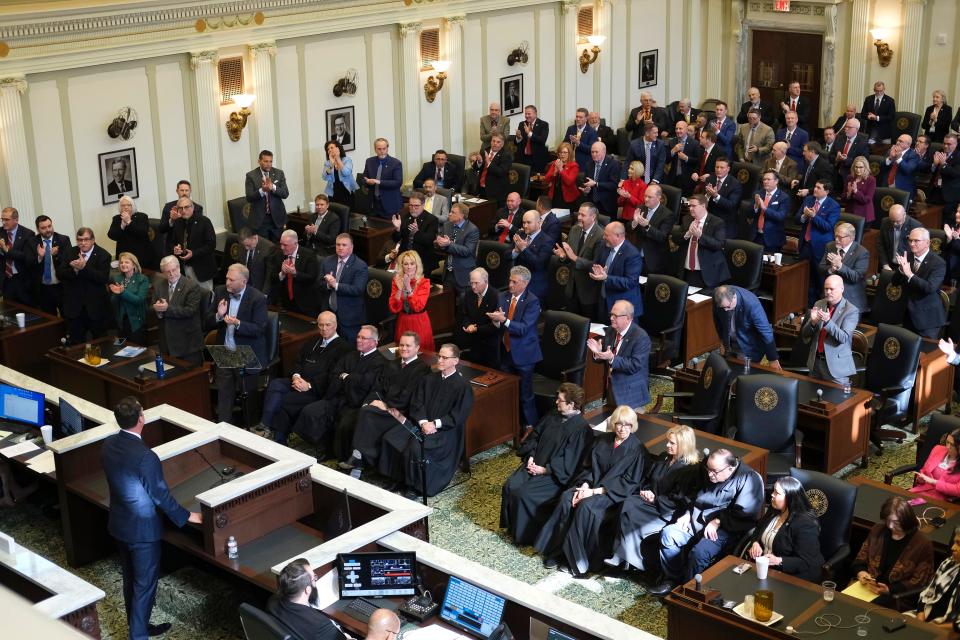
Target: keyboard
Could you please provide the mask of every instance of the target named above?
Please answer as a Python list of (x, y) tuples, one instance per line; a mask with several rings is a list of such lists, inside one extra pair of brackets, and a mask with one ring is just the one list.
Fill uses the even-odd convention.
[(368, 622), (372, 614), (380, 607), (375, 603), (365, 598), (360, 597), (351, 600), (349, 605), (345, 608), (345, 612), (350, 616), (364, 623)]

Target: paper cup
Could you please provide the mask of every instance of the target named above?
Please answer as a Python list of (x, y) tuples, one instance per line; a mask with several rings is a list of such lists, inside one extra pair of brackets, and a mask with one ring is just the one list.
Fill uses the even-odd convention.
[(755, 559), (757, 575), (758, 579), (763, 580), (767, 579), (769, 564), (769, 559), (764, 556), (759, 556)]
[(775, 263), (778, 265), (782, 265), (782, 257), (783, 253), (778, 252), (774, 254)]
[(18, 327), (23, 328), (25, 327), (25, 313), (20, 312), (22, 313), (16, 313), (16, 319)]
[(48, 445), (53, 441), (53, 427), (50, 425), (43, 425), (40, 430), (44, 443)]

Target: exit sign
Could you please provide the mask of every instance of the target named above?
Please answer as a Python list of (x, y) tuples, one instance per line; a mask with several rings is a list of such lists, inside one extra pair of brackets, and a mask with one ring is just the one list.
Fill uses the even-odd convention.
[(790, 0), (774, 0), (774, 11), (779, 12), (790, 12)]

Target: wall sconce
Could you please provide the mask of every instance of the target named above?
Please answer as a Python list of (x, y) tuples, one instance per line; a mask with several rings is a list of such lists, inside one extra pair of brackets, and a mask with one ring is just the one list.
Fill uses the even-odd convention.
[(431, 74), (424, 85), (424, 89), (426, 100), (430, 103), (434, 102), (437, 93), (443, 88), (444, 82), (447, 77), (447, 71), (451, 65), (450, 61), (439, 60), (432, 63), (433, 69), (438, 72), (436, 78)]
[(593, 46), (590, 50), (584, 49), (579, 58), (580, 67), (583, 74), (587, 73), (589, 66), (597, 60), (598, 56), (601, 51), (600, 46), (604, 41), (606, 37), (599, 35), (592, 35), (587, 37), (588, 43)]
[(235, 111), (231, 113), (228, 120), (225, 124), (230, 141), (236, 142), (240, 140), (241, 134), (247, 123), (248, 118), (251, 114), (249, 107), (255, 99), (255, 96), (251, 94), (238, 94), (231, 97), (235, 104), (239, 107), (239, 111)]
[(526, 41), (522, 41), (519, 47), (515, 48), (508, 56), (507, 61), (508, 66), (513, 66), (517, 63), (527, 64), (529, 58), (528, 53), (529, 43)]
[(355, 95), (357, 88), (357, 80), (358, 72), (352, 68), (348, 70), (346, 75), (337, 81), (333, 88), (333, 93), (336, 97), (340, 97), (345, 94), (351, 96)]
[(889, 32), (885, 29), (878, 28), (871, 30), (871, 34), (875, 40), (874, 44), (877, 50), (878, 60), (881, 67), (887, 67), (891, 62), (893, 51), (885, 40), (889, 36)]

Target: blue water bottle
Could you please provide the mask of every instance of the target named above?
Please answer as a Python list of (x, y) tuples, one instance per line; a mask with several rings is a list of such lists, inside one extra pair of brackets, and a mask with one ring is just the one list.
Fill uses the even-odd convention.
[(156, 355), (155, 361), (156, 375), (159, 380), (165, 378), (165, 374), (164, 365), (162, 354), (158, 352)]

